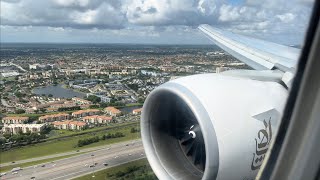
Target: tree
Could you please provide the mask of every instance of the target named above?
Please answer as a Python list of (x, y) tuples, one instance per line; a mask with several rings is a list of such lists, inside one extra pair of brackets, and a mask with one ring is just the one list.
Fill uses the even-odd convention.
[(99, 108), (99, 105), (90, 105), (89, 107), (90, 109), (94, 109)]
[(39, 110), (43, 113), (47, 112), (46, 111), (46, 109), (42, 108)]
[(101, 98), (94, 95), (89, 95), (87, 99), (88, 100), (92, 102), (93, 103), (97, 103), (101, 102)]
[(139, 103), (143, 104), (145, 100), (145, 99), (140, 97), (138, 100), (138, 104)]
[(21, 114), (25, 113), (25, 110), (21, 109), (18, 109), (14, 112), (17, 114)]
[(15, 92), (15, 96), (19, 98), (21, 98), (25, 96), (25, 94), (20, 92)]

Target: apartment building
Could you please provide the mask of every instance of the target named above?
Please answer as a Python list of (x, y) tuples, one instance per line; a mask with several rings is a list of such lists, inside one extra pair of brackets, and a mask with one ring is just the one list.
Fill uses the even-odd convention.
[(39, 117), (39, 121), (43, 122), (47, 122), (60, 121), (69, 119), (70, 115), (65, 113), (61, 113), (57, 114), (47, 115)]
[(142, 110), (142, 108), (138, 108), (140, 109), (135, 109), (131, 112), (135, 115), (137, 115), (141, 114)]
[(87, 126), (88, 125), (84, 122), (78, 121), (74, 121), (69, 120), (65, 121), (57, 121), (52, 123), (53, 126), (58, 129), (71, 130), (84, 130)]
[(96, 109), (88, 109), (86, 110), (80, 110), (72, 113), (72, 116), (78, 118), (84, 117), (87, 116), (98, 115), (100, 112), (100, 110)]
[(122, 114), (120, 110), (114, 107), (108, 106), (110, 107), (106, 107), (104, 110), (106, 113), (112, 116), (116, 117), (121, 115)]
[(88, 105), (92, 104), (91, 101), (86, 100), (81, 98), (75, 97), (71, 99), (73, 100), (72, 101), (77, 104), (80, 105)]
[(101, 116), (96, 115), (92, 116), (88, 116), (83, 118), (83, 121), (89, 124), (89, 123), (92, 124), (106, 124), (112, 122), (112, 117), (108, 116)]
[(17, 134), (21, 132), (24, 133), (30, 132), (33, 133), (37, 133), (41, 131), (45, 126), (45, 124), (4, 124), (4, 128), (3, 126), (2, 131), (5, 134)]
[(23, 123), (28, 121), (29, 119), (29, 117), (24, 117), (20, 116), (22, 117), (17, 116), (14, 116), (10, 117), (5, 117), (2, 119), (2, 123), (5, 124), (23, 124)]

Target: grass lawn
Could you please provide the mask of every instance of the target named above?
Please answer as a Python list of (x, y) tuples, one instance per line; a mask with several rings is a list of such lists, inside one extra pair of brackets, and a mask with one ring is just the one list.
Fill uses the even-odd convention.
[(20, 167), (22, 168), (31, 166), (39, 164), (43, 164), (43, 163), (55, 161), (57, 160), (66, 158), (70, 157), (81, 154), (79, 153), (80, 154), (69, 155), (53, 158), (51, 158), (43, 160), (36, 161), (24, 163), (21, 164), (11, 165), (3, 167), (0, 168), (0, 172), (3, 173), (1, 172), (6, 172), (10, 171), (14, 168), (16, 167)]
[[(51, 140), (53, 141), (40, 143), (19, 148), (8, 151), (1, 152), (0, 159), (0, 163), (3, 163), (15, 161), (32, 158), (55, 154), (71, 151), (74, 151), (83, 149), (93, 147), (115, 143), (123, 141), (127, 141), (140, 138), (140, 133), (131, 133), (130, 131), (132, 127), (136, 127), (138, 125), (131, 125), (133, 126), (121, 127), (115, 127), (114, 129), (105, 131), (95, 132), (90, 133), (71, 137), (67, 137), (63, 139)], [(122, 132), (125, 136), (125, 137), (109, 139), (107, 140), (101, 140), (98, 142), (94, 143), (81, 147), (77, 147), (78, 140), (83, 139), (90, 138), (96, 136), (102, 137), (101, 136), (107, 133), (114, 133), (117, 132)]]
[(157, 179), (155, 175), (153, 173), (151, 168), (148, 163), (147, 159), (141, 159), (134, 161), (130, 162), (117, 166), (95, 172), (94, 175), (96, 177), (92, 178), (93, 174), (89, 174), (81, 177), (75, 178), (72, 180), (82, 180), (99, 179), (104, 180), (102, 179), (114, 180), (118, 179), (129, 180), (141, 180), (146, 179), (151, 180), (155, 180)]
[(53, 112), (39, 113), (41, 112), (34, 114), (25, 114), (27, 113), (21, 114), (17, 114), (13, 113), (13, 114), (8, 113), (4, 113), (4, 115), (9, 116), (18, 116), (33, 117), (38, 117), (46, 115), (56, 114), (63, 113), (71, 113), (75, 111), (79, 111), (77, 110), (70, 110), (72, 111), (67, 111)]
[(88, 129), (80, 131), (61, 130), (52, 130), (52, 132), (50, 132), (48, 140), (49, 139), (59, 138), (67, 136), (71, 136), (79, 135), (92, 132), (103, 130), (107, 128), (113, 128), (119, 126), (129, 125), (131, 124), (135, 126), (139, 126), (139, 122), (125, 122), (127, 123), (117, 124), (112, 124), (112, 123), (107, 126), (96, 127), (91, 129)]

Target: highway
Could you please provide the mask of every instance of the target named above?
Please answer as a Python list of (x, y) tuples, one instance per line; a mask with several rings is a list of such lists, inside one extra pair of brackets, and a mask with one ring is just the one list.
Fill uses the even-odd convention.
[[(88, 174), (92, 174), (93, 177), (95, 172), (109, 167), (115, 166), (138, 159), (145, 158), (145, 156), (142, 144), (140, 140), (123, 143), (114, 144), (104, 148), (91, 152), (86, 153), (68, 158), (63, 159), (34, 166), (25, 168), (19, 171), (15, 174), (8, 172), (3, 177), (2, 175), (1, 180), (10, 179), (20, 180), (25, 179), (43, 179), (59, 180), (70, 179)], [(96, 164), (93, 168), (89, 165), (93, 165)], [(106, 166), (103, 164), (105, 163), (109, 164)]]

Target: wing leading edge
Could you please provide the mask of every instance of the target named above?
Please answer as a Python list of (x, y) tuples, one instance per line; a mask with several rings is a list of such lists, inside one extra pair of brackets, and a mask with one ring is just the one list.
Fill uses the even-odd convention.
[(200, 25), (199, 28), (203, 33), (217, 45), (227, 52), (256, 70), (272, 70), (277, 69), (283, 72), (291, 71), (289, 69), (295, 69), (296, 64), (300, 53), (300, 49), (295, 48), (274, 43), (252, 38), (240, 35), (214, 28), (208, 25)]

